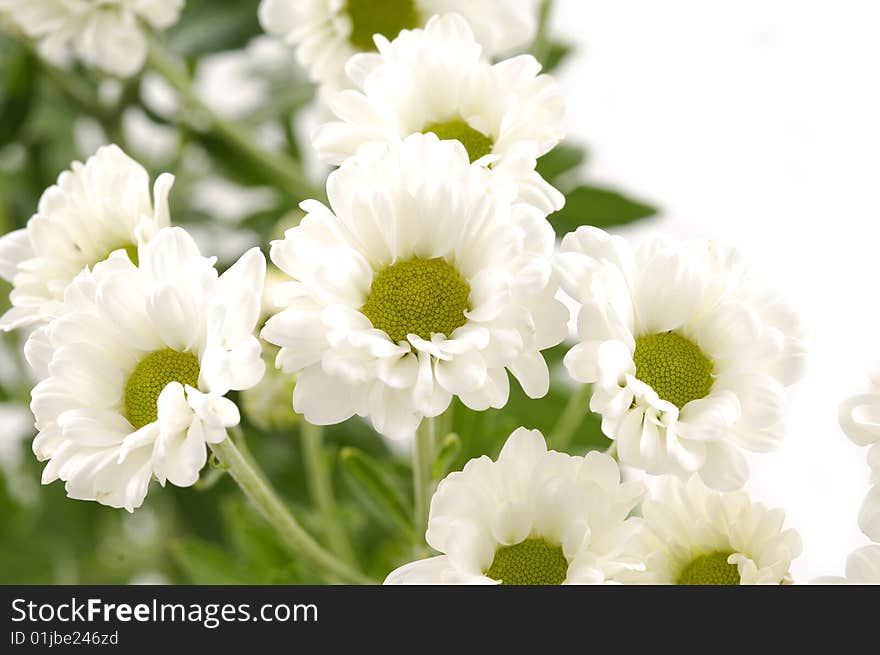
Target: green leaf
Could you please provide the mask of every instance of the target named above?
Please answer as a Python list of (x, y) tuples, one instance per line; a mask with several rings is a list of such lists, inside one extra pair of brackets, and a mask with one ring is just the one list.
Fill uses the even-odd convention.
[(3, 73), (5, 78), (0, 99), (0, 147), (14, 140), (30, 114), (35, 93), (37, 76), (36, 69), (36, 59), (23, 48), (10, 58), (9, 63), (3, 66)]
[(254, 37), (262, 33), (257, 16), (258, 1), (254, 0), (189, 0), (178, 23), (164, 32), (169, 49), (183, 56), (196, 58), (206, 54), (242, 48)]
[(233, 497), (224, 500), (221, 511), (229, 538), (237, 553), (243, 556), (251, 576), (258, 576), (264, 581), (274, 583), (281, 581), (292, 582), (292, 574), (296, 567), (288, 550), (281, 541), (274, 529), (256, 512), (252, 505), (239, 498)]
[(543, 62), (543, 72), (550, 73), (557, 69), (567, 57), (569, 57), (574, 50), (574, 45), (567, 43), (555, 41), (549, 44), (546, 51)]
[(537, 165), (537, 171), (549, 183), (557, 187), (559, 178), (579, 166), (586, 160), (587, 153), (582, 147), (570, 145), (560, 145), (539, 159)]
[(413, 527), (406, 499), (393, 482), (390, 474), (384, 470), (379, 462), (356, 448), (347, 447), (340, 450), (340, 459), (344, 477), (352, 489), (357, 500), (380, 521), (398, 529), (406, 536), (411, 536)]
[(438, 480), (443, 478), (450, 471), (462, 449), (462, 441), (458, 434), (454, 433), (449, 433), (442, 439), (438, 445), (433, 474), (434, 478)]
[(192, 584), (221, 585), (234, 585), (253, 584), (253, 577), (248, 575), (241, 565), (223, 550), (213, 544), (197, 539), (186, 539), (174, 543), (171, 548), (171, 553), (175, 561)]
[(556, 232), (561, 235), (574, 230), (583, 224), (604, 228), (628, 223), (655, 215), (658, 211), (655, 207), (628, 197), (617, 191), (588, 185), (580, 185), (566, 195), (566, 204), (564, 208), (548, 217)]

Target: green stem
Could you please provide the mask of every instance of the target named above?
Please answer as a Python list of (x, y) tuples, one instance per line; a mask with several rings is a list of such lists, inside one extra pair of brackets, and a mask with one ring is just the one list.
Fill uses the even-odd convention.
[(102, 104), (93, 88), (81, 78), (69, 71), (61, 70), (35, 53), (29, 43), (27, 46), (39, 62), (42, 71), (45, 77), (59, 94), (79, 110), (95, 119), (101, 126), (108, 140), (125, 148), (121, 122), (123, 105), (119, 102), (113, 107)]
[(413, 456), (414, 518), (415, 535), (417, 541), (416, 550), (424, 554), (426, 551), (424, 539), (427, 528), (430, 503), (434, 490), (433, 467), (436, 437), (435, 420), (431, 418), (424, 418), (421, 423), (416, 433), (413, 448)]
[(588, 413), (588, 403), (591, 392), (591, 385), (583, 385), (573, 392), (565, 408), (556, 423), (549, 437), (550, 446), (557, 451), (564, 452), (568, 447), (572, 437)]
[(113, 110), (102, 105), (96, 97), (91, 88), (80, 79), (69, 72), (60, 70), (50, 63), (40, 59), (40, 64), (46, 78), (50, 80), (60, 94), (82, 111), (90, 115), (102, 123), (106, 120), (113, 118)]
[(532, 55), (543, 65), (548, 55), (550, 46), (549, 31), (549, 20), (553, 8), (554, 0), (542, 0), (539, 8), (538, 21), (536, 35), (531, 51)]
[(148, 64), (174, 87), (186, 105), (196, 110), (209, 121), (208, 130), (212, 131), (228, 145), (233, 148), (243, 157), (270, 177), (279, 187), (300, 199), (319, 197), (320, 193), (308, 180), (300, 164), (282, 153), (269, 152), (257, 147), (255, 136), (242, 126), (224, 119), (204, 104), (194, 91), (190, 78), (182, 64), (169, 56), (155, 41), (151, 41), (148, 50)]
[(269, 522), (292, 551), (330, 576), (346, 583), (357, 584), (375, 584), (376, 581), (359, 572), (324, 549), (303, 529), (259, 470), (250, 463), (242, 454), (230, 438), (211, 446), (213, 452), (252, 503), (257, 507), (264, 517)]
[(302, 442), (304, 466), (311, 499), (324, 519), (324, 530), (330, 546), (339, 556), (348, 561), (354, 561), (354, 553), (347, 536), (340, 523), (328, 466), (323, 456), (324, 445), (322, 428), (303, 421), (300, 434)]

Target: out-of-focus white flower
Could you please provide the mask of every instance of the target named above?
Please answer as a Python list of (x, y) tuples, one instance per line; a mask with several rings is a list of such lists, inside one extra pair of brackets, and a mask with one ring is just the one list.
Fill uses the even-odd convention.
[(880, 585), (880, 544), (870, 544), (854, 551), (847, 557), (845, 577), (826, 576), (813, 580), (811, 584), (851, 584), (856, 585), (861, 584)]
[(0, 318), (0, 328), (7, 330), (49, 320), (55, 315), (68, 285), (79, 272), (107, 258), (113, 252), (122, 248), (136, 259), (137, 245), (148, 240), (161, 228), (169, 224), (168, 198), (174, 178), (169, 174), (160, 175), (155, 182), (154, 191), (155, 205), (150, 195), (149, 176), (145, 169), (113, 144), (101, 148), (84, 163), (74, 162), (70, 170), (61, 173), (56, 184), (43, 193), (36, 213), (23, 228), (0, 237), (0, 276), (14, 284), (10, 297), (13, 307)]
[(516, 187), (501, 182), (483, 168), (471, 166), (465, 148), (457, 141), (439, 141), (434, 134), (416, 134), (397, 144), (366, 146), (329, 176), (327, 188), (331, 210), (315, 200), (301, 203), (308, 215), (271, 248), (271, 261), (294, 280), (276, 288), (276, 306), (282, 309), (263, 327), (262, 338), (281, 347), (276, 364), (287, 372), (299, 372), (293, 403), (309, 422), (321, 425), (338, 423), (356, 414), (370, 418), (378, 432), (397, 438), (412, 437), (422, 417), (442, 414), (454, 394), (475, 411), (506, 405), (509, 390), (508, 369), (530, 397), (542, 397), (549, 388), (549, 371), (540, 351), (559, 343), (565, 336), (568, 311), (554, 297), (557, 290), (551, 264), (555, 236), (542, 211), (516, 200)]
[(16, 25), (26, 34), (37, 41), (40, 53), (55, 64), (65, 64), (72, 54), (87, 64), (112, 74), (127, 77), (136, 74), (144, 64), (147, 50), (146, 38), (142, 30), (147, 26), (156, 30), (163, 30), (176, 23), (185, 0), (0, 0), (0, 11), (5, 10)]
[(583, 227), (565, 236), (558, 259), (563, 287), (581, 305), (578, 316), (578, 343), (565, 357), (566, 368), (575, 380), (594, 384), (590, 408), (602, 415), (602, 432), (616, 440), (620, 461), (653, 474), (698, 472), (706, 484), (721, 491), (740, 488), (749, 475), (742, 449), (761, 452), (775, 448), (782, 437), (785, 389), (803, 374), (806, 344), (801, 324), (789, 307), (755, 278), (730, 251), (712, 242), (681, 243), (655, 237), (633, 251), (625, 240), (595, 228)]
[(377, 37), (378, 53), (354, 55), (347, 67), (357, 90), (343, 90), (327, 98), (331, 109), (340, 120), (324, 124), (313, 133), (314, 148), (329, 162), (339, 164), (365, 143), (397, 141), (413, 133), (433, 132), (442, 139), (457, 139), (465, 146), (471, 160), (491, 168), (494, 174), (509, 176), (519, 184), (522, 198), (549, 213), (561, 208), (565, 198), (535, 171), (536, 159), (556, 146), (564, 135), (564, 99), (558, 84), (548, 75), (539, 75), (540, 64), (529, 54), (491, 64), (485, 58), (466, 21), (456, 14), (433, 17), (424, 29), (403, 32), (392, 42)]
[(674, 476), (665, 476), (659, 482), (659, 492), (642, 503), (643, 527), (634, 541), (633, 555), (646, 564), (644, 570), (627, 574), (627, 581), (648, 584), (719, 585), (780, 584), (787, 581), (791, 561), (801, 553), (801, 540), (793, 529), (783, 530), (784, 512), (779, 509), (768, 509), (758, 503), (752, 503), (744, 491), (721, 493), (709, 490), (696, 475), (686, 482)]
[(262, 0), (259, 10), (260, 23), (267, 32), (282, 38), (290, 45), (295, 46), (297, 59), (313, 80), (335, 86), (345, 86), (343, 70), (348, 59), (357, 52), (369, 52), (375, 49), (374, 34), (391, 41), (403, 30), (423, 27), (433, 15), (456, 12), (467, 19), (488, 55), (497, 55), (525, 45), (534, 37), (537, 21), (537, 2), (533, 0)]
[(227, 428), (240, 422), (238, 408), (225, 396), (230, 390), (244, 390), (258, 383), (264, 371), (259, 342), (253, 334), (260, 312), (260, 301), (265, 275), (265, 260), (257, 248), (250, 251), (219, 277), (212, 258), (202, 257), (191, 237), (181, 228), (164, 228), (153, 240), (139, 248), (139, 267), (120, 251), (77, 276), (67, 291), (58, 317), (32, 335), (25, 348), (28, 360), (42, 380), (33, 390), (31, 405), (39, 432), (32, 447), (39, 460), (49, 460), (42, 475), (45, 484), (61, 478), (70, 497), (133, 510), (142, 504), (151, 478), (185, 487), (194, 484), (206, 460), (206, 445), (224, 440)]
[(875, 373), (871, 379), (871, 390), (867, 393), (854, 396), (848, 399), (841, 405), (839, 413), (840, 422), (844, 431), (853, 442), (861, 446), (870, 446), (867, 452), (867, 458), (871, 473), (871, 487), (863, 503), (859, 517), (859, 527), (873, 541), (880, 541), (880, 373)]
[(519, 428), (509, 437), (496, 463), (485, 456), (469, 461), (461, 472), (452, 473), (441, 482), (431, 502), (427, 542), (443, 555), (405, 565), (390, 574), (384, 584), (494, 584), (529, 585), (592, 584), (612, 581), (641, 563), (626, 554), (629, 542), (638, 526), (638, 520), (627, 518), (645, 491), (641, 482), (621, 483), (618, 466), (610, 456), (592, 451), (582, 458), (548, 450), (541, 432)]
[(278, 203), (278, 194), (273, 188), (264, 186), (243, 186), (221, 177), (206, 176), (193, 183), (189, 189), (190, 201), (193, 208), (203, 212), (212, 218), (227, 224), (235, 224), (254, 214), (274, 208)]
[(153, 165), (172, 161), (179, 151), (182, 141), (181, 131), (173, 127), (155, 122), (141, 109), (137, 107), (130, 107), (124, 111), (122, 118), (122, 126), (128, 147), (143, 161)]
[[(311, 95), (311, 89), (290, 65), (288, 49), (276, 39), (262, 34), (251, 40), (245, 48), (211, 54), (200, 59), (196, 68), (193, 82), (195, 91), (201, 100), (216, 113), (233, 120), (242, 120), (272, 101), (275, 85), (284, 84), (285, 88), (296, 84)], [(230, 93), (229, 88), (234, 88), (236, 93)]]

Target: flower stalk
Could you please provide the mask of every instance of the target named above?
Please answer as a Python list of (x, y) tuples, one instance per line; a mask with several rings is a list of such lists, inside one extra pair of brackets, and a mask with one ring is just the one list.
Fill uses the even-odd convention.
[(331, 481), (330, 471), (324, 456), (324, 446), (323, 431), (321, 427), (303, 421), (301, 428), (301, 436), (303, 452), (303, 460), (309, 492), (312, 500), (324, 520), (323, 529), (329, 544), (334, 551), (347, 561), (355, 561), (354, 553), (347, 536), (339, 521), (339, 516)]
[(414, 519), (416, 546), (416, 551), (424, 554), (426, 550), (425, 537), (431, 500), (434, 490), (433, 467), (436, 444), (436, 429), (435, 418), (424, 418), (417, 430), (413, 446), (413, 458), (412, 462), (414, 495)]
[(302, 199), (318, 197), (322, 195), (308, 180), (300, 163), (281, 153), (266, 151), (257, 146), (255, 136), (242, 126), (221, 117), (204, 103), (195, 92), (191, 80), (184, 67), (165, 52), (159, 44), (152, 39), (149, 44), (147, 59), (148, 66), (163, 77), (179, 93), (184, 104), (196, 110), (207, 119), (210, 129), (229, 146), (266, 174), (279, 187), (295, 197)]
[(229, 473), (249, 499), (259, 510), (293, 552), (324, 572), (329, 576), (344, 583), (353, 584), (375, 584), (376, 581), (356, 570), (320, 546), (300, 525), (259, 469), (252, 465), (242, 454), (230, 438), (210, 446), (222, 465), (226, 467)]
[(582, 386), (572, 393), (567, 404), (549, 436), (549, 443), (552, 448), (562, 452), (566, 451), (575, 432), (579, 428), (588, 412), (588, 404), (591, 393), (591, 386), (587, 384)]
[(549, 23), (551, 14), (553, 10), (554, 0), (542, 0), (539, 7), (538, 16), (538, 22), (535, 39), (531, 49), (532, 54), (542, 65), (546, 65), (546, 61), (550, 48)]

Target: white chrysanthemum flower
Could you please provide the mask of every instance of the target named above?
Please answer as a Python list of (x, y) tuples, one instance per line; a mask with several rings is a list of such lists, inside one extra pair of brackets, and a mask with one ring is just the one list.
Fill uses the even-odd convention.
[(223, 441), (227, 428), (240, 422), (238, 408), (225, 394), (257, 385), (264, 371), (259, 342), (253, 334), (260, 311), (260, 300), (265, 274), (265, 259), (254, 247), (219, 278), (212, 258), (201, 257), (193, 239), (181, 228), (166, 228), (139, 250), (139, 267), (120, 251), (76, 277), (66, 292), (60, 316), (31, 335), (25, 353), (42, 380), (32, 392), (32, 405), (38, 434), (32, 447), (39, 460), (49, 460), (42, 475), (44, 484), (63, 479), (69, 496), (130, 510), (142, 504), (151, 478), (181, 486), (193, 485), (206, 461), (206, 444)]
[(841, 405), (839, 415), (841, 425), (844, 431), (853, 442), (861, 446), (870, 446), (867, 459), (871, 470), (871, 487), (863, 503), (859, 517), (859, 526), (864, 533), (874, 541), (880, 541), (880, 373), (873, 375), (871, 382), (872, 388), (869, 393), (857, 395), (847, 400)]
[(611, 582), (642, 564), (625, 553), (640, 521), (627, 517), (645, 491), (642, 482), (621, 483), (618, 466), (610, 456), (594, 451), (582, 457), (548, 450), (541, 432), (519, 428), (509, 437), (496, 463), (485, 456), (469, 461), (461, 472), (454, 472), (441, 482), (432, 499), (426, 537), (429, 544), (443, 555), (405, 565), (390, 574), (384, 584), (494, 584), (529, 585), (588, 584)]
[(411, 437), (423, 417), (437, 416), (447, 408), (454, 394), (473, 410), (504, 407), (509, 396), (508, 369), (531, 398), (545, 395), (549, 385), (549, 370), (540, 352), (564, 339), (567, 310), (555, 297), (556, 287), (552, 269), (554, 234), (543, 213), (528, 204), (516, 202), (514, 185), (503, 184), (481, 167), (471, 166), (463, 146), (455, 141), (439, 141), (434, 134), (417, 134), (390, 146), (367, 146), (330, 175), (326, 186), (331, 210), (315, 200), (301, 203), (307, 214), (301, 223), (272, 244), (271, 261), (294, 280), (277, 288), (276, 305), (285, 308), (267, 321), (262, 338), (282, 347), (276, 362), (286, 373), (300, 372), (293, 397), (294, 408), (315, 425), (339, 423), (355, 414), (371, 418), (377, 431), (395, 438)]
[(535, 0), (262, 0), (259, 10), (260, 23), (267, 32), (280, 37), (296, 48), (297, 61), (306, 69), (313, 80), (335, 86), (344, 86), (344, 67), (349, 58), (356, 53), (375, 51), (375, 34), (392, 41), (402, 30), (423, 27), (433, 15), (453, 12), (461, 14), (468, 20), (488, 55), (497, 55), (528, 44), (534, 36), (537, 22), (537, 4)]
[(590, 408), (602, 415), (602, 432), (616, 440), (620, 461), (654, 474), (698, 472), (709, 486), (723, 491), (741, 487), (749, 475), (742, 449), (763, 452), (774, 448), (783, 436), (784, 388), (801, 377), (805, 356), (805, 340), (797, 317), (778, 297), (764, 288), (731, 252), (711, 242), (678, 243), (656, 237), (633, 251), (625, 240), (594, 228), (582, 227), (564, 237), (558, 261), (564, 289), (581, 304), (578, 319), (579, 342), (564, 358), (570, 375), (581, 382), (594, 384)]
[(801, 540), (793, 529), (782, 530), (785, 514), (781, 509), (768, 509), (758, 503), (752, 503), (744, 491), (722, 493), (709, 490), (696, 475), (686, 482), (675, 476), (664, 476), (659, 482), (657, 493), (642, 503), (643, 520), (640, 531), (633, 541), (633, 556), (645, 563), (644, 570), (627, 574), (628, 582), (648, 584), (721, 585), (780, 584), (790, 582), (788, 575), (791, 561), (801, 553)]
[(10, 297), (13, 307), (0, 318), (0, 328), (7, 330), (49, 320), (56, 314), (66, 288), (79, 272), (105, 259), (115, 250), (123, 249), (136, 259), (137, 244), (144, 242), (169, 223), (168, 197), (174, 178), (170, 173), (159, 176), (154, 185), (155, 207), (150, 195), (149, 176), (145, 169), (113, 144), (101, 148), (84, 163), (74, 162), (70, 170), (61, 173), (56, 184), (45, 191), (40, 199), (37, 213), (29, 220), (26, 227), (0, 237), (0, 276), (14, 285)]
[(880, 544), (870, 544), (854, 551), (848, 556), (846, 564), (845, 577), (826, 576), (813, 580), (811, 584), (823, 584), (880, 585)]
[(64, 64), (72, 53), (86, 64), (112, 74), (127, 77), (136, 74), (144, 64), (147, 50), (146, 38), (142, 30), (142, 21), (155, 30), (163, 30), (176, 23), (185, 0), (0, 0), (0, 11), (5, 10), (24, 33), (38, 41), (39, 53), (56, 64)]
[(313, 133), (313, 144), (322, 158), (338, 165), (365, 143), (396, 141), (414, 133), (432, 132), (442, 139), (457, 139), (463, 143), (472, 161), (491, 167), (492, 172), (509, 176), (520, 184), (522, 197), (548, 213), (562, 208), (565, 198), (535, 171), (536, 159), (556, 146), (564, 136), (564, 97), (553, 77), (539, 74), (541, 66), (533, 56), (524, 55), (493, 64), (483, 58), (481, 49), (465, 19), (453, 14), (433, 17), (423, 30), (404, 31), (392, 42), (377, 37), (378, 54), (360, 54), (352, 58), (347, 69), (358, 90), (344, 90), (328, 97), (330, 108), (340, 120), (322, 125)]

